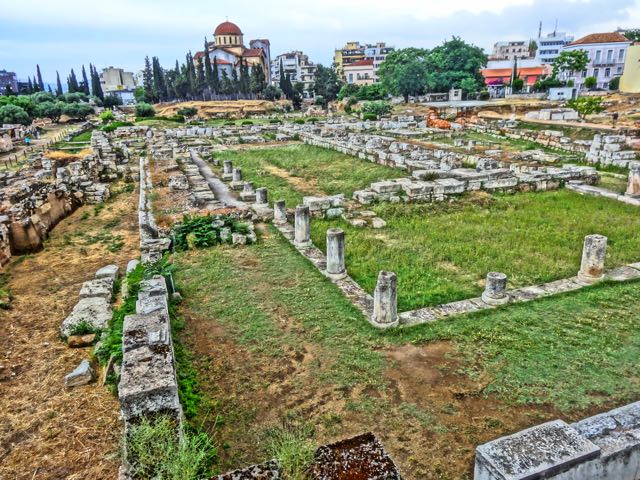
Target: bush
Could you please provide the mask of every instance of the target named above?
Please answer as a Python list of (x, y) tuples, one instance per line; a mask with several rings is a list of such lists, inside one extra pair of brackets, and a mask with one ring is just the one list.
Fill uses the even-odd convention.
[(326, 103), (325, 99), (323, 96), (319, 95), (315, 97), (315, 105), (317, 106), (321, 106), (324, 108)]
[(246, 126), (254, 125), (254, 122), (250, 120), (243, 120), (241, 123), (241, 125)]
[(584, 83), (585, 88), (589, 89), (590, 90), (596, 87), (597, 83), (597, 78), (593, 76), (592, 76), (585, 78)]
[(579, 97), (576, 99), (572, 99), (566, 104), (571, 108), (578, 112), (579, 116), (584, 119), (588, 115), (596, 113), (600, 113), (604, 109), (601, 104), (602, 104), (603, 98), (601, 97)]
[(315, 117), (311, 117), (307, 119), (307, 123), (311, 123), (314, 124), (318, 122), (319, 120), (319, 119)]
[(196, 248), (206, 248), (214, 246), (223, 242), (224, 240), (221, 236), (221, 230), (228, 227), (232, 233), (249, 234), (249, 228), (246, 224), (228, 216), (220, 217), (216, 217), (209, 215), (205, 216), (185, 216), (183, 221), (179, 224), (175, 225), (172, 230), (174, 238), (175, 246), (177, 250), (186, 250)]
[(372, 114), (377, 118), (386, 115), (392, 111), (392, 106), (388, 102), (382, 101), (371, 101), (365, 103), (362, 108), (362, 112), (365, 114)]
[(376, 114), (369, 112), (365, 113), (363, 113), (362, 119), (365, 121), (377, 121), (378, 117)]
[(478, 95), (478, 99), (481, 100), (485, 101), (490, 99), (490, 94), (488, 90), (481, 90)]
[(135, 110), (136, 117), (147, 118), (156, 116), (155, 115), (155, 110), (152, 105), (151, 105), (147, 103), (140, 103), (136, 105)]
[(110, 110), (106, 110), (100, 114), (100, 118), (103, 124), (107, 124), (111, 122), (115, 119), (113, 112)]
[(274, 124), (282, 124), (282, 121), (279, 119), (271, 119), (269, 123)]
[(610, 81), (609, 84), (609, 89), (614, 91), (619, 89), (620, 79), (620, 77), (616, 77)]
[(133, 126), (133, 123), (129, 122), (117, 121), (102, 127), (101, 130), (107, 133), (110, 133), (114, 131), (118, 128), (120, 127)]
[(116, 106), (119, 106), (123, 104), (122, 99), (117, 95), (111, 94), (106, 96), (105, 97), (103, 102), (102, 102), (104, 107), (110, 109)]
[(196, 116), (198, 112), (197, 108), (193, 107), (185, 107), (183, 108), (182, 108), (177, 111), (177, 115), (179, 115), (185, 117), (191, 117)]
[(295, 124), (299, 124), (300, 125), (305, 124), (305, 120), (300, 118), (296, 119), (294, 121)]

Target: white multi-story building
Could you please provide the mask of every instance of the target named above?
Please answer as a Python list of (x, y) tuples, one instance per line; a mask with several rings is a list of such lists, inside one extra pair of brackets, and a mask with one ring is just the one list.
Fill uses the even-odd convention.
[(110, 67), (103, 69), (100, 75), (100, 82), (104, 93), (106, 94), (118, 91), (127, 90), (132, 90), (136, 88), (136, 84), (133, 72), (127, 72), (120, 68), (115, 68), (111, 66)]
[[(361, 64), (363, 60), (370, 60), (373, 62), (372, 66), (374, 74), (371, 76), (376, 77), (378, 69), (389, 54), (396, 50), (394, 47), (387, 46), (385, 42), (379, 42), (375, 44), (362, 44), (359, 42), (348, 42), (340, 49), (336, 49), (334, 55), (334, 67), (337, 73), (348, 81), (345, 68), (355, 63)], [(356, 64), (353, 68), (359, 68)]]
[(541, 36), (536, 40), (538, 47), (536, 53), (536, 59), (542, 64), (553, 64), (555, 60), (560, 54), (564, 46), (570, 43), (574, 40), (574, 37), (563, 32), (552, 32), (545, 36)]
[(498, 42), (494, 44), (492, 55), (489, 57), (493, 60), (509, 60), (531, 58), (531, 52), (529, 48), (529, 41), (505, 41), (503, 42)]
[(588, 35), (566, 45), (562, 50), (567, 51), (583, 50), (587, 52), (589, 59), (588, 67), (582, 72), (563, 72), (562, 79), (573, 79), (576, 88), (584, 89), (585, 78), (595, 77), (597, 81), (596, 88), (608, 89), (609, 82), (616, 77), (622, 76), (628, 48), (632, 42), (620, 33), (600, 33)]
[[(316, 77), (316, 65), (308, 60), (308, 56), (299, 51), (294, 51), (277, 56), (271, 63), (271, 82), (278, 84), (282, 76), (288, 75), (292, 83), (300, 82), (304, 84), (304, 88), (305, 96), (311, 95), (308, 93), (313, 87)], [(283, 72), (280, 71), (281, 65)]]

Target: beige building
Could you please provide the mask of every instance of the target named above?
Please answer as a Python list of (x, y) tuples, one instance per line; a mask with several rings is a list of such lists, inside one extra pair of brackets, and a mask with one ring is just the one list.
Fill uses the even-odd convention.
[(624, 68), (624, 72), (620, 80), (620, 84), (619, 88), (621, 92), (628, 93), (640, 93), (640, 43), (628, 47), (626, 59)]
[(376, 83), (378, 79), (376, 72), (374, 61), (373, 59), (366, 59), (348, 64), (343, 67), (343, 73), (347, 83), (349, 84), (362, 85), (370, 85)]
[(129, 91), (134, 90), (137, 86), (132, 72), (127, 72), (120, 68), (115, 68), (111, 66), (110, 67), (103, 69), (100, 75), (100, 80), (102, 89), (105, 94), (122, 91)]
[(374, 75), (386, 58), (388, 54), (392, 53), (395, 49), (394, 47), (388, 47), (383, 41), (375, 44), (361, 44), (358, 42), (348, 42), (345, 46), (340, 49), (335, 50), (334, 59), (334, 67), (337, 73), (343, 76), (344, 79), (349, 81), (345, 74), (345, 68), (355, 63), (365, 60), (373, 60)]
[(533, 53), (529, 48), (529, 42), (525, 41), (509, 41), (505, 42), (498, 42), (494, 44), (493, 51), (490, 58), (493, 60), (510, 60), (531, 58)]

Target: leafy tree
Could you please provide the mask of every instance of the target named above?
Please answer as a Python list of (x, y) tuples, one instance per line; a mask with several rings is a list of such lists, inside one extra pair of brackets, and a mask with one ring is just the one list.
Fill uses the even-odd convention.
[(360, 91), (360, 87), (355, 84), (344, 84), (340, 90), (337, 97), (340, 100), (350, 97), (356, 97)]
[(16, 124), (29, 125), (31, 122), (31, 118), (27, 112), (22, 108), (16, 105), (12, 104), (8, 104), (6, 105), (0, 106), (0, 124)]
[(400, 95), (404, 97), (405, 103), (408, 103), (409, 96), (418, 95), (424, 92), (426, 86), (427, 74), (427, 58), (429, 54), (428, 49), (408, 48), (394, 51), (386, 57), (386, 59), (381, 65), (378, 71), (378, 75), (382, 84), (386, 90), (395, 95)]
[(55, 101), (55, 97), (53, 95), (43, 91), (44, 92), (38, 92), (34, 94), (30, 97), (33, 102), (37, 104), (43, 103), (44, 102), (48, 102)]
[(487, 64), (487, 57), (482, 49), (465, 42), (460, 38), (454, 36), (451, 40), (447, 41), (431, 50), (426, 57), (427, 69), (426, 91), (444, 92), (454, 88), (461, 88), (463, 80), (468, 78), (475, 79), (480, 86), (485, 82), (479, 70)]
[(602, 106), (602, 97), (580, 97), (570, 100), (567, 105), (579, 113), (580, 117), (584, 119), (588, 115), (602, 112), (604, 108)]
[(61, 96), (63, 95), (63, 91), (59, 73), (60, 72), (56, 71), (56, 96), (60, 97)]
[(137, 117), (146, 118), (155, 116), (155, 110), (152, 105), (145, 103), (141, 103), (137, 104), (135, 109), (135, 113)]
[(133, 93), (136, 103), (143, 103), (147, 102), (145, 88), (141, 86), (135, 89)]
[(294, 110), (300, 110), (302, 106), (304, 95), (303, 96), (304, 88), (304, 84), (300, 82), (296, 82), (292, 89), (292, 95), (291, 99)]
[(588, 76), (590, 77), (586, 77), (584, 83), (585, 88), (589, 89), (590, 90), (596, 87), (597, 83), (597, 78), (593, 76)]
[(628, 31), (624, 33), (624, 36), (633, 42), (640, 42), (640, 29), (634, 29), (632, 30), (628, 30)]
[(94, 108), (87, 103), (67, 103), (63, 109), (63, 114), (69, 117), (74, 119), (85, 120), (86, 118), (94, 113)]
[(114, 121), (115, 117), (112, 111), (110, 110), (105, 110), (99, 116), (103, 124), (107, 124), (113, 121)]
[(469, 96), (475, 95), (477, 91), (478, 87), (478, 83), (475, 78), (467, 77), (462, 79), (460, 83), (460, 88)]
[(614, 77), (609, 83), (609, 89), (614, 91), (619, 89), (620, 79), (620, 77)]
[(236, 68), (232, 68), (231, 85), (231, 91), (228, 93), (235, 93), (239, 91), (239, 83), (238, 72)]
[(264, 89), (262, 93), (263, 98), (270, 101), (279, 100), (282, 96), (282, 92), (279, 88), (274, 85), (267, 85)]
[(153, 90), (156, 95), (157, 100), (161, 102), (167, 100), (168, 94), (165, 79), (164, 72), (160, 64), (158, 57), (152, 57), (153, 86)]
[(106, 95), (103, 101), (103, 106), (110, 109), (116, 106), (119, 106), (123, 104), (121, 97), (117, 95), (113, 94), (108, 94), (110, 95)]
[(326, 108), (328, 103), (335, 100), (342, 87), (343, 83), (334, 70), (323, 66), (322, 64), (318, 64), (316, 68), (316, 80), (313, 89), (316, 96), (321, 96), (323, 101), (322, 106)]
[(536, 53), (538, 49), (538, 45), (536, 41), (534, 40), (530, 40), (528, 47), (530, 57), (535, 57)]
[[(89, 83), (84, 65), (82, 65), (82, 73), (83, 81), (81, 86), (81, 90), (85, 92), (87, 95), (91, 95)], [(90, 63), (90, 67), (92, 75), (92, 82), (93, 80), (93, 69), (91, 64)], [(92, 90), (94, 95), (97, 96), (95, 90)], [(93, 88), (93, 83), (92, 86)]]
[(68, 93), (64, 94), (62, 98), (65, 103), (72, 103), (87, 102), (88, 98), (84, 92), (75, 92), (73, 93)]
[(553, 76), (557, 77), (560, 72), (581, 72), (585, 70), (589, 60), (588, 53), (584, 50), (567, 50), (561, 52), (559, 56), (555, 60), (553, 66)]
[(41, 73), (39, 65), (37, 65), (37, 75), (36, 73), (37, 80), (37, 84), (40, 91), (44, 91), (45, 89), (44, 84)]
[(547, 91), (551, 88), (564, 86), (563, 82), (552, 76), (550, 76), (544, 79), (536, 81), (532, 89), (538, 92)]

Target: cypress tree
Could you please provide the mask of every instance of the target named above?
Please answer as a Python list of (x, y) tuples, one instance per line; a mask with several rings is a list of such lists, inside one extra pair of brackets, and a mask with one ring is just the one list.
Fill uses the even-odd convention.
[(63, 93), (62, 85), (61, 82), (60, 78), (59, 73), (60, 72), (56, 71), (56, 96), (60, 97)]
[(209, 55), (209, 51), (208, 42), (205, 36), (204, 47), (205, 47), (204, 51), (205, 55), (204, 59), (205, 77), (205, 81), (207, 88), (212, 89), (213, 78), (213, 74), (211, 62)]
[(219, 70), (217, 61), (217, 57), (214, 56), (214, 61), (213, 65), (212, 78), (211, 89), (212, 87), (213, 92), (218, 93), (220, 90), (220, 81)]
[(72, 67), (71, 72), (69, 78), (69, 92), (72, 93), (79, 92), (79, 87), (77, 79), (74, 71)]
[(232, 70), (231, 87), (232, 93), (238, 93), (239, 89), (239, 84), (238, 73), (236, 68), (233, 68)]
[(190, 51), (186, 54), (186, 77), (188, 82), (188, 86), (189, 94), (192, 97), (196, 92), (196, 74), (193, 57)]
[(98, 73), (96, 68), (90, 63), (90, 68), (91, 82), (93, 95), (104, 101), (104, 93), (101, 86), (100, 77)]
[(158, 101), (164, 101), (168, 98), (168, 93), (165, 79), (163, 70), (159, 62), (158, 57), (152, 57), (153, 84), (153, 89), (155, 94)]
[(233, 93), (233, 88), (232, 81), (230, 80), (226, 70), (227, 69), (223, 69), (220, 84), (220, 92), (223, 94), (227, 95)]
[(197, 61), (196, 78), (196, 94), (201, 95), (205, 87), (205, 71), (203, 58), (199, 60), (201, 61)]
[[(81, 89), (88, 95), (90, 95), (91, 94), (89, 86), (89, 82), (84, 65), (82, 65), (82, 70), (83, 84)], [(92, 95), (97, 96), (95, 90), (95, 88)], [(93, 70), (90, 63), (90, 69), (92, 73), (92, 69)], [(93, 73), (92, 75), (92, 84), (93, 82)]]
[(34, 92), (34, 90), (32, 81), (30, 77), (28, 77), (27, 92), (29, 94), (35, 93)]
[(154, 101), (156, 96), (154, 92), (153, 83), (154, 85), (153, 77), (153, 73), (151, 63), (147, 55), (145, 58), (145, 66), (143, 72), (143, 86), (145, 91), (146, 97), (150, 101)]
[(37, 84), (40, 91), (44, 91), (45, 89), (44, 84), (42, 78), (40, 68), (38, 63), (37, 66)]
[(282, 91), (286, 96), (286, 92), (285, 88), (286, 88), (285, 82), (286, 82), (283, 65), (283, 61), (281, 57), (279, 67), (279, 86)]

